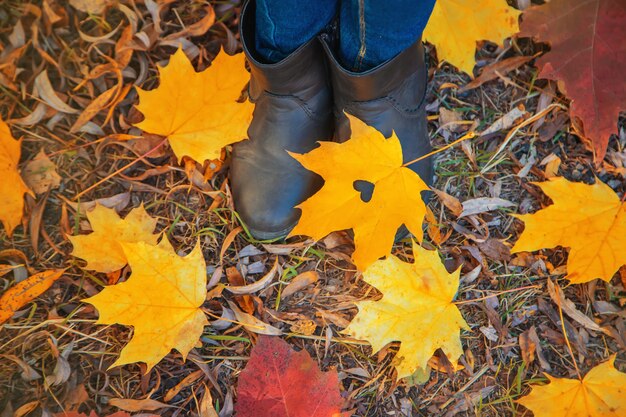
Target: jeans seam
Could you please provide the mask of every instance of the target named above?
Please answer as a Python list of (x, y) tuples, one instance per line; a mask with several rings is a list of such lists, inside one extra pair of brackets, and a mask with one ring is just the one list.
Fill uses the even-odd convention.
[[(269, 51), (269, 58), (274, 61), (276, 54), (277, 50), (279, 49), (278, 46), (276, 38), (277, 38), (276, 33), (276, 25), (274, 22), (274, 20), (271, 15), (270, 8), (269, 4), (266, 4), (266, 8), (267, 12), (268, 20), (271, 24), (271, 38), (273, 45), (272, 44), (273, 49)], [(279, 53), (279, 57), (281, 56)]]
[(358, 4), (359, 8), (359, 28), (360, 46), (359, 50), (354, 67), (354, 70), (357, 71), (361, 69), (364, 57), (367, 49), (366, 44), (366, 33), (365, 10), (365, 0), (359, 0)]

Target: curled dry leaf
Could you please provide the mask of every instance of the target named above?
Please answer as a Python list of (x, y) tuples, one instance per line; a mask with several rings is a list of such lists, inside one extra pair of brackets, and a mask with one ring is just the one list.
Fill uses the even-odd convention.
[(35, 158), (26, 165), (23, 171), (23, 178), (27, 185), (37, 194), (41, 194), (60, 186), (61, 178), (56, 171), (56, 165), (49, 158), (42, 149), (36, 156)]
[[(0, 354), (0, 357), (2, 357), (12, 361), (20, 367), (22, 371), (20, 375), (23, 380), (29, 382), (41, 378), (41, 375), (31, 366), (22, 359), (14, 355), (8, 354)], [(0, 298), (0, 306), (2, 302)]]
[(479, 214), (504, 208), (516, 206), (514, 202), (499, 198), (485, 197), (481, 197), (475, 199), (467, 200), (462, 203), (463, 210), (459, 217), (460, 218), (468, 216), (473, 215)]
[(88, 104), (71, 127), (70, 132), (74, 133), (78, 131), (97, 114), (102, 110), (110, 106), (121, 89), (121, 85), (117, 84), (101, 94)]
[(75, 114), (80, 113), (80, 110), (71, 107), (61, 100), (53, 89), (47, 74), (47, 70), (44, 69), (35, 79), (34, 85), (37, 93), (42, 100), (49, 106), (62, 113)]
[(507, 5), (505, 0), (438, 0), (435, 4), (434, 8), (424, 32), (424, 39), (436, 46), (438, 58), (442, 61), (446, 61), (472, 76), (475, 63), (476, 42), (484, 40), (489, 40), (501, 45), (505, 38), (518, 32), (518, 21), (519, 11)]
[(173, 349), (179, 350), (184, 359), (198, 341), (208, 321), (200, 308), (205, 300), (206, 294), (206, 267), (199, 243), (188, 256), (182, 257), (177, 254), (167, 239), (162, 239), (157, 247), (144, 242), (132, 243), (122, 242), (120, 245), (132, 271), (128, 280), (120, 284), (108, 286), (98, 294), (82, 301), (93, 305), (99, 312), (98, 324), (120, 324), (134, 327), (133, 336), (111, 367), (137, 362), (145, 362), (148, 371)]
[(356, 303), (359, 311), (348, 327), (342, 332), (370, 343), (374, 352), (380, 351), (386, 344), (395, 341), (400, 341), (400, 347), (396, 356), (395, 365), (399, 378), (405, 378), (415, 373), (419, 369), (426, 369), (429, 360), (437, 349), (441, 349), (454, 364), (463, 353), (460, 337), (460, 329), (470, 329), (453, 301), (458, 289), (460, 269), (450, 275), (446, 270), (436, 251), (428, 251), (413, 243), (414, 264), (407, 263), (392, 255), (376, 262), (363, 272), (363, 279), (382, 293), (384, 297), (377, 301), (362, 301)]
[(69, 0), (69, 3), (76, 9), (86, 13), (99, 15), (103, 13), (108, 5), (114, 4), (115, 0)]
[(446, 208), (447, 208), (451, 211), (454, 216), (460, 216), (463, 210), (463, 206), (457, 198), (443, 191), (433, 189), (433, 191), (439, 198)]
[(479, 76), (458, 90), (458, 94), (478, 87), (489, 81), (493, 80), (503, 75), (520, 67), (534, 58), (534, 56), (516, 56), (508, 58), (490, 64), (483, 68)]
[[(417, 174), (404, 165), (400, 141), (394, 133), (388, 140), (378, 131), (355, 117), (348, 115), (352, 132), (351, 139), (343, 143), (321, 142), (319, 147), (306, 154), (290, 154), (306, 168), (322, 176), (326, 182), (319, 191), (297, 207), (302, 210), (302, 216), (290, 235), (308, 235), (319, 241), (331, 232), (351, 228), (354, 232), (355, 250), (352, 257), (358, 269), (363, 270), (379, 258), (390, 253), (398, 228), (403, 225), (421, 242), (423, 234), (422, 224), (427, 210), (420, 194), (429, 188)], [(369, 199), (364, 199), (354, 184), (359, 181), (373, 185), (373, 190)]]
[(566, 314), (571, 318), (584, 327), (590, 330), (600, 332), (609, 333), (587, 316), (578, 310), (573, 302), (565, 297), (561, 288), (553, 283), (551, 279), (547, 279), (547, 284), (548, 292), (551, 298), (563, 311)]
[(315, 271), (306, 271), (293, 278), (281, 292), (281, 299), (284, 299), (303, 289), (312, 284), (318, 281), (320, 275)]
[(163, 408), (168, 408), (173, 406), (148, 398), (138, 400), (134, 399), (111, 398), (109, 401), (109, 405), (119, 408), (126, 411), (134, 412), (146, 410), (151, 411), (157, 410)]
[(85, 213), (91, 225), (93, 232), (87, 235), (67, 236), (74, 248), (72, 254), (87, 261), (86, 268), (100, 272), (108, 273), (116, 271), (122, 268), (128, 263), (121, 245), (123, 243), (145, 242), (151, 245), (156, 245), (158, 235), (153, 234), (157, 220), (149, 216), (142, 205), (134, 209), (122, 220), (114, 210), (97, 204), (93, 211)]
[(268, 286), (274, 278), (280, 267), (278, 261), (278, 257), (277, 257), (271, 270), (263, 277), (254, 283), (252, 284), (241, 286), (228, 286), (224, 288), (234, 294), (240, 295), (249, 294), (260, 291)]
[(16, 284), (3, 293), (0, 299), (0, 325), (10, 319), (17, 310), (43, 293), (58, 279), (63, 275), (64, 270), (50, 270), (38, 273)]
[(481, 136), (486, 136), (504, 130), (508, 129), (515, 125), (517, 121), (528, 116), (528, 114), (525, 109), (524, 105), (520, 105), (515, 107), (502, 116), (498, 119), (490, 126), (480, 133)]
[(228, 303), (232, 311), (233, 311), (238, 322), (242, 325), (248, 330), (254, 333), (266, 335), (272, 335), (277, 336), (282, 334), (281, 330), (266, 323), (249, 314), (244, 312), (234, 303), (228, 300), (227, 301)]
[(112, 209), (118, 212), (122, 211), (127, 207), (130, 202), (130, 192), (125, 192), (114, 195), (110, 197), (101, 198), (96, 200), (77, 203), (69, 201), (66, 201), (73, 209), (81, 213), (86, 213), (94, 210), (97, 205)]
[(21, 154), (21, 140), (14, 140), (8, 125), (0, 118), (0, 175), (2, 179), (0, 182), (0, 219), (9, 238), (22, 219), (25, 193), (32, 193), (24, 182), (18, 170), (18, 165)]

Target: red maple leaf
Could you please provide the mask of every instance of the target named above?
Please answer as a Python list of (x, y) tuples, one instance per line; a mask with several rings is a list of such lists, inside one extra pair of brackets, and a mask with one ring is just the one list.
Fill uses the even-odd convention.
[(340, 412), (344, 402), (340, 395), (337, 371), (322, 372), (306, 351), (294, 352), (287, 343), (278, 337), (260, 336), (257, 344), (252, 350), (249, 361), (239, 377), (237, 392), (238, 401), (235, 406), (236, 417), (257, 417), (261, 416), (282, 417), (329, 417), (346, 415)]
[(536, 62), (540, 70), (539, 78), (555, 80), (560, 81), (565, 93), (572, 101), (570, 111), (571, 115), (580, 119), (583, 124), (585, 136), (591, 140), (594, 146), (596, 162), (604, 158), (610, 135), (617, 132), (617, 123), (620, 111), (626, 110), (626, 27), (626, 0), (553, 0), (540, 6), (531, 7), (524, 12), (520, 35), (532, 37), (539, 41), (549, 43), (552, 49)]

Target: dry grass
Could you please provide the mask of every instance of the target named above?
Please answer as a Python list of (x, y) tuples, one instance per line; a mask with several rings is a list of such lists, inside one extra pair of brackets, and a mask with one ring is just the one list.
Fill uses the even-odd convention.
[[(0, 416), (10, 416), (20, 407), (33, 403), (39, 416), (65, 409), (95, 410), (103, 416), (116, 410), (107, 404), (110, 398), (152, 398), (171, 405), (157, 412), (166, 416), (197, 415), (199, 399), (208, 386), (221, 416), (230, 416), (238, 373), (243, 369), (256, 335), (236, 325), (220, 331), (209, 326), (186, 362), (174, 351), (145, 376), (141, 364), (107, 370), (131, 335), (128, 327), (95, 325), (96, 311), (79, 301), (99, 291), (110, 277), (81, 269), (82, 261), (72, 257), (67, 235), (85, 231), (85, 219), (72, 207), (78, 195), (94, 184), (103, 182), (79, 198), (83, 202), (131, 192), (122, 213), (143, 203), (178, 250), (188, 252), (199, 238), (208, 265), (216, 267), (225, 237), (239, 226), (226, 181), (227, 165), (206, 184), (190, 179), (168, 151), (123, 169), (145, 151), (132, 141), (124, 141), (110, 135), (135, 132), (129, 123), (138, 120), (135, 91), (131, 88), (99, 134), (69, 132), (76, 116), (46, 114), (33, 125), (12, 124), (14, 135), (23, 137), (23, 161), (30, 160), (42, 148), (50, 155), (63, 179), (60, 188), (29, 199), (26, 218), (30, 228), (18, 228), (11, 239), (0, 229), (0, 248), (23, 252), (28, 264), (0, 278), (0, 292), (13, 284), (19, 273), (68, 267), (65, 277), (0, 328)], [(565, 288), (565, 294), (582, 311), (615, 330), (614, 337), (591, 333), (572, 320), (564, 319), (575, 357), (569, 355), (556, 307), (544, 288), (549, 277), (565, 287), (562, 271), (567, 251), (560, 249), (514, 258), (507, 251), (520, 232), (520, 223), (501, 210), (458, 219), (436, 198), (429, 203), (443, 235), (451, 235), (437, 246), (450, 270), (461, 266), (463, 280), (458, 295), (459, 306), (472, 331), (463, 333), (463, 369), (455, 373), (440, 351), (436, 354), (439, 365), (425, 385), (413, 386), (395, 380), (392, 361), (398, 345), (392, 344), (375, 354), (367, 344), (347, 338), (339, 332), (356, 313), (354, 301), (378, 296), (376, 290), (363, 283), (348, 259), (353, 247), (342, 233), (316, 244), (298, 238), (286, 242), (257, 242), (242, 230), (225, 252), (223, 267), (236, 266), (250, 282), (261, 275), (245, 272), (259, 261), (266, 269), (277, 256), (282, 267), (281, 283), (254, 298), (257, 317), (286, 331), (286, 338), (296, 349), (306, 349), (324, 370), (338, 369), (347, 404), (359, 416), (409, 415), (414, 416), (500, 416), (525, 415), (514, 401), (528, 391), (529, 383), (545, 381), (538, 359), (526, 364), (519, 346), (519, 335), (535, 327), (552, 375), (575, 377), (574, 359), (583, 373), (616, 352), (618, 368), (625, 369), (626, 325), (621, 315), (594, 315), (594, 299), (624, 305), (626, 293), (620, 279)], [(30, 42), (14, 63), (20, 70), (13, 87), (0, 81), (0, 114), (4, 120), (29, 116), (40, 100), (32, 96), (34, 78), (45, 69), (58, 94), (82, 109), (99, 93), (112, 86), (117, 79), (112, 73), (78, 86), (89, 72), (113, 54), (118, 32), (109, 41), (89, 42), (80, 38), (78, 30), (90, 36), (102, 36), (119, 25), (128, 25), (121, 8), (113, 9), (104, 19), (79, 13), (61, 1), (46, 1), (62, 20), (54, 24), (39, 0), (28, 3), (16, 0), (0, 3), (0, 44), (8, 51), (11, 32), (20, 19)], [(481, 172), (501, 144), (506, 131), (451, 148), (437, 156), (437, 187), (462, 201), (479, 197), (500, 197), (516, 204), (510, 211), (529, 212), (549, 202), (528, 182), (545, 178), (539, 162), (552, 153), (562, 158), (559, 174), (575, 180), (593, 181), (594, 174), (622, 194), (625, 182), (608, 165), (593, 171), (591, 152), (565, 125), (549, 135), (532, 128), (522, 129), (498, 157), (492, 169)], [(535, 81), (536, 71), (530, 64), (461, 96), (449, 84), (463, 85), (470, 79), (447, 65), (436, 68), (433, 63), (428, 98), (433, 143), (439, 148), (461, 136), (468, 125), (455, 132), (442, 130), (436, 116), (440, 106), (456, 112), (465, 120), (474, 120), (478, 132), (520, 103), (533, 115), (542, 94), (550, 96), (546, 81)], [(134, 54), (124, 74), (124, 82), (150, 88), (156, 84), (155, 66), (175, 50), (160, 41), (168, 34), (177, 32), (202, 16), (202, 2), (176, 3), (161, 15), (163, 31), (149, 47), (134, 43)], [(224, 42), (231, 51), (237, 47), (238, 2), (214, 2), (219, 24), (191, 41), (196, 47), (202, 69)], [(503, 56), (532, 55), (541, 48), (522, 39), (503, 50), (487, 44), (479, 51), (479, 64), (487, 64)], [(317, 270), (321, 281), (281, 302), (279, 292), (298, 273)], [(138, 30), (151, 35), (152, 17), (144, 5), (122, 1), (137, 18)], [(201, 376), (167, 400), (163, 398), (186, 377), (200, 368)], [(315, 332), (308, 336), (292, 331), (292, 326), (307, 319), (315, 323)], [(210, 316), (220, 316), (223, 299), (212, 299), (203, 306)], [(395, 253), (411, 259), (409, 241), (396, 246)], [(611, 142), (611, 151), (620, 153), (626, 141), (625, 136)], [(47, 385), (46, 379), (68, 371), (60, 384)], [(240, 257), (242, 250), (252, 244), (259, 253)], [(43, 12), (41, 20), (27, 10), (33, 5)], [(30, 379), (23, 369), (36, 371), (42, 378)], [(549, 100), (568, 105), (561, 95), (553, 95)], [(105, 110), (93, 119), (98, 125), (105, 121)], [(12, 253), (1, 261), (20, 263)], [(35, 26), (40, 32), (36, 46), (32, 31)], [(556, 122), (549, 118), (543, 128)]]

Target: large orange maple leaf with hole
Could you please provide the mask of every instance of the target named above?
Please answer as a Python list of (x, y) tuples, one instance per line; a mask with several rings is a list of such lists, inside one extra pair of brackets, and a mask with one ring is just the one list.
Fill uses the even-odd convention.
[[(355, 248), (353, 259), (358, 269), (362, 270), (381, 257), (390, 253), (397, 230), (403, 223), (420, 242), (423, 236), (422, 223), (427, 210), (420, 193), (429, 189), (416, 172), (403, 166), (403, 157), (400, 142), (395, 133), (388, 140), (379, 132), (353, 116), (348, 115), (352, 129), (351, 139), (343, 143), (321, 142), (319, 147), (306, 154), (290, 154), (306, 168), (322, 176), (325, 182), (322, 188), (314, 195), (298, 206), (302, 211), (302, 216), (290, 235), (307, 235), (319, 240), (334, 231), (349, 229), (354, 230)], [(373, 190), (370, 196), (363, 188), (357, 189), (359, 183), (368, 183)]]
[(551, 383), (541, 386), (533, 386), (532, 391), (526, 396), (516, 401), (532, 411), (535, 417), (626, 417), (626, 374), (618, 371), (614, 366), (615, 356), (612, 356), (608, 361), (596, 366), (588, 372), (582, 380), (563, 378), (557, 378), (546, 375)]
[(523, 15), (520, 35), (532, 37), (539, 41), (549, 43), (552, 49), (537, 61), (537, 65), (540, 69), (539, 78), (557, 80), (567, 96), (572, 100), (570, 114), (583, 122), (584, 134), (593, 142), (596, 160), (601, 161), (604, 157), (610, 135), (617, 132), (617, 124), (620, 111), (626, 110), (626, 13), (626, 2), (622, 0), (553, 0), (540, 6), (536, 6), (526, 10)]
[(196, 72), (183, 50), (179, 50), (171, 56), (169, 64), (159, 69), (159, 87), (149, 91), (138, 89), (139, 99), (138, 109), (146, 118), (135, 125), (144, 131), (166, 137), (179, 161), (186, 155), (201, 163), (207, 160), (219, 159), (222, 147), (242, 140), (247, 137), (247, 130), (252, 117), (253, 104), (248, 101), (241, 103), (236, 102), (249, 79), (249, 74), (245, 68), (245, 58), (243, 53), (231, 56), (222, 51), (215, 57), (210, 67), (201, 72)]
[(198, 341), (208, 320), (200, 308), (206, 297), (206, 266), (199, 243), (189, 255), (182, 257), (176, 253), (168, 240), (164, 238), (157, 246), (150, 245), (144, 242), (120, 244), (128, 261), (132, 273), (128, 281), (105, 287), (98, 295), (82, 300), (97, 308), (99, 315), (98, 324), (120, 324), (134, 327), (133, 337), (122, 351), (119, 357), (110, 367), (137, 362), (146, 362), (148, 371), (173, 349), (179, 350), (184, 359)]
[(0, 178), (0, 219), (8, 235), (11, 236), (14, 230), (19, 224), (23, 215), (24, 199), (24, 193), (32, 193), (23, 180), (18, 170), (18, 165), (21, 154), (21, 140), (15, 140), (12, 135), (8, 125), (0, 118)]
[(619, 268), (626, 263), (626, 206), (609, 186), (597, 180), (593, 185), (571, 182), (560, 176), (549, 181), (535, 184), (552, 200), (553, 204), (533, 214), (512, 215), (524, 222), (525, 228), (510, 252), (534, 251), (545, 248), (566, 247), (570, 249), (567, 264), (567, 278), (573, 283), (583, 283), (598, 278), (609, 281)]

